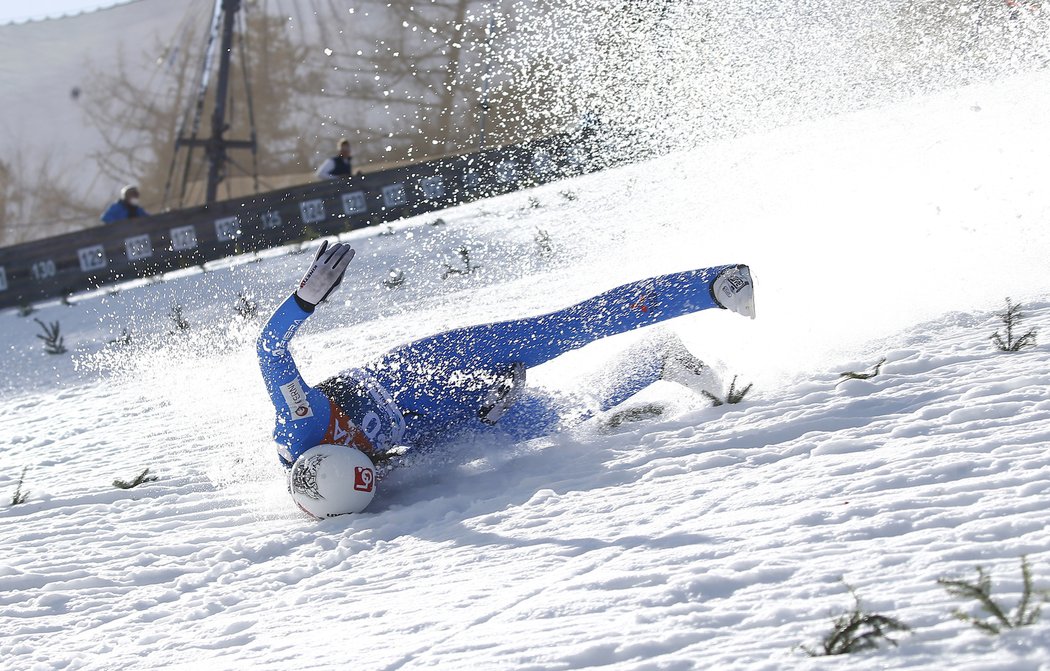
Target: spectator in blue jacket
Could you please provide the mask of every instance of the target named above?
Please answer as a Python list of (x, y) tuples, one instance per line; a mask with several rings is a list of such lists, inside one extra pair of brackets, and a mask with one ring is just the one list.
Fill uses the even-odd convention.
[(131, 218), (146, 217), (150, 215), (139, 205), (139, 191), (136, 185), (129, 185), (122, 188), (120, 199), (112, 204), (100, 217), (101, 221), (105, 223), (113, 223)]

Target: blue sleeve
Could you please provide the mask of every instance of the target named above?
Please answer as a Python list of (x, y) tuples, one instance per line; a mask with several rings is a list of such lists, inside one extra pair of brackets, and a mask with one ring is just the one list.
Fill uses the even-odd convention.
[(110, 205), (100, 218), (103, 223), (112, 223), (124, 219), (125, 217), (119, 202), (117, 202)]
[(322, 393), (305, 384), (288, 349), (290, 341), (311, 313), (300, 307), (293, 294), (279, 306), (267, 322), (257, 342), (257, 353), (264, 382), (276, 412), (276, 423), (273, 435), (279, 446), (278, 451), (284, 466), (290, 466), (296, 457), (307, 449), (322, 442), (331, 418), (330, 402)]

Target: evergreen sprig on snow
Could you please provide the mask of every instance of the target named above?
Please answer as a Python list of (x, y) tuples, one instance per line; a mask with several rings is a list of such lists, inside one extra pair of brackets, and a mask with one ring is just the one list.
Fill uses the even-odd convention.
[(130, 482), (119, 479), (115, 479), (113, 482), (113, 486), (120, 489), (130, 489), (145, 483), (154, 482), (158, 480), (157, 476), (153, 476), (149, 475), (149, 468), (146, 468)]
[(19, 478), (14, 495), (13, 493), (11, 504), (12, 506), (19, 505), (27, 501), (29, 497), (29, 492), (21, 490), (23, 485), (28, 466), (25, 466)]
[(1021, 556), (1021, 568), (1023, 583), (1022, 595), (1012, 615), (1008, 615), (1006, 609), (991, 597), (991, 579), (981, 566), (976, 567), (978, 575), (976, 582), (944, 578), (938, 579), (938, 584), (943, 585), (950, 595), (963, 599), (976, 599), (983, 611), (992, 617), (988, 619), (981, 619), (956, 608), (952, 612), (956, 618), (969, 623), (980, 630), (993, 635), (999, 634), (1003, 629), (1011, 629), (1034, 624), (1040, 617), (1042, 607), (1032, 604), (1033, 596), (1041, 596), (1043, 603), (1049, 599), (1046, 591), (1033, 591), (1031, 570), (1026, 556)]
[(183, 315), (182, 306), (175, 303), (169, 313), (169, 316), (176, 328), (176, 332), (189, 330), (190, 325)]
[(651, 403), (623, 409), (613, 414), (604, 421), (604, 428), (616, 428), (624, 423), (629, 422), (641, 421), (662, 415), (665, 410), (663, 406), (654, 403)]
[(238, 301), (235, 305), (235, 310), (242, 319), (247, 320), (255, 317), (258, 311), (258, 304), (252, 296), (238, 293)]
[(443, 280), (454, 275), (469, 275), (481, 268), (481, 266), (473, 264), (470, 258), (470, 250), (466, 247), (460, 247), (457, 252), (463, 264), (463, 268), (456, 268), (448, 263), (442, 264), (446, 267), (442, 277)]
[(713, 406), (720, 406), (724, 404), (737, 404), (741, 402), (752, 387), (754, 383), (750, 383), (741, 389), (736, 389), (736, 382), (738, 376), (734, 376), (729, 389), (725, 397), (721, 398), (715, 394), (707, 390), (702, 390), (702, 394), (711, 401)]
[(44, 341), (45, 351), (49, 354), (57, 355), (68, 352), (63, 343), (63, 339), (60, 333), (60, 326), (57, 320), (49, 325), (37, 318), (33, 320), (43, 329), (44, 333), (36, 336)]
[(1023, 318), (1020, 304), (1014, 305), (1008, 296), (1006, 300), (1007, 305), (1006, 310), (998, 315), (1004, 324), (1006, 332), (1005, 342), (998, 330), (991, 337), (1000, 351), (1016, 352), (1025, 347), (1034, 347), (1036, 333), (1034, 329), (1015, 339), (1014, 334), (1014, 328), (1019, 328), (1019, 323)]
[(848, 371), (840, 373), (840, 383), (850, 379), (856, 379), (863, 380), (870, 379), (876, 376), (880, 373), (881, 366), (888, 360), (884, 357), (876, 363), (871, 373), (859, 373), (851, 371)]
[(853, 588), (846, 585), (855, 601), (853, 610), (836, 618), (831, 632), (824, 637), (819, 650), (814, 650), (806, 646), (801, 646), (804, 651), (812, 657), (848, 654), (877, 648), (880, 640), (885, 640), (895, 647), (898, 643), (888, 635), (893, 632), (910, 632), (911, 628), (896, 618), (885, 615), (863, 612), (859, 598)]
[(121, 335), (115, 338), (107, 340), (107, 344), (124, 347), (132, 345), (133, 341), (132, 333), (126, 328), (122, 329)]
[(537, 229), (536, 235), (533, 237), (539, 249), (540, 256), (548, 256), (553, 253), (553, 245), (549, 233), (545, 230), (541, 229)]

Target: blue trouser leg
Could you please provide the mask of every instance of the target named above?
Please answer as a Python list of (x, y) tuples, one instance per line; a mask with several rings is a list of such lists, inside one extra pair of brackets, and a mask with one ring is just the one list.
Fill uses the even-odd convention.
[(564, 309), (545, 315), (457, 329), (417, 341), (399, 348), (410, 350), (414, 355), (456, 359), (467, 365), (488, 365), (498, 362), (522, 362), (528, 367), (535, 367), (567, 352), (584, 346), (599, 339), (709, 308), (718, 307), (711, 294), (710, 284), (719, 273), (730, 265), (665, 275), (624, 285)]
[(618, 405), (660, 379), (661, 371), (661, 362), (655, 352), (646, 352), (630, 366), (617, 367), (612, 373), (614, 377), (612, 386), (604, 391), (598, 398), (600, 411), (606, 411)]
[(496, 430), (519, 440), (525, 440), (550, 434), (562, 418), (562, 414), (559, 400), (545, 393), (538, 393), (533, 390), (528, 390), (523, 398), (514, 403), (496, 425)]
[[(436, 432), (441, 433), (474, 419), (489, 386), (485, 384), (492, 371), (519, 361), (531, 368), (600, 339), (701, 310), (717, 307), (709, 287), (719, 273), (730, 266), (719, 267), (675, 273), (626, 284), (561, 310), (543, 315), (451, 330), (395, 348), (368, 367), (390, 391), (405, 412), (410, 432), (418, 438)], [(636, 391), (654, 380), (641, 376)]]
[(665, 360), (674, 354), (689, 354), (688, 350), (675, 333), (667, 329), (657, 326), (611, 359), (596, 373), (588, 378), (586, 384), (591, 396), (596, 400), (601, 411), (606, 411), (620, 404), (663, 377)]

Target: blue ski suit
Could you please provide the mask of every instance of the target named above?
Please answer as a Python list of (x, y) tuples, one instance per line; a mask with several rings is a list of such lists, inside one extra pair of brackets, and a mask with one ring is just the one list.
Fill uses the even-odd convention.
[[(734, 264), (665, 275), (627, 284), (558, 311), (538, 316), (459, 328), (395, 347), (367, 364), (343, 372), (312, 387), (303, 380), (288, 350), (289, 342), (312, 312), (311, 306), (293, 294), (278, 307), (265, 326), (256, 346), (263, 378), (277, 414), (274, 436), (282, 463), (289, 467), (305, 450), (322, 443), (351, 445), (374, 457), (398, 445), (426, 448), (448, 442), (468, 432), (486, 431), (495, 425), (521, 438), (543, 435), (558, 423), (558, 413), (542, 396), (524, 395), (525, 371), (599, 339), (709, 308), (722, 307), (714, 297), (711, 284), (725, 270), (738, 267)], [(660, 378), (655, 367), (648, 374), (632, 375), (627, 388), (616, 390), (617, 403)]]

